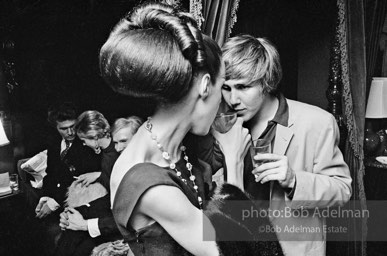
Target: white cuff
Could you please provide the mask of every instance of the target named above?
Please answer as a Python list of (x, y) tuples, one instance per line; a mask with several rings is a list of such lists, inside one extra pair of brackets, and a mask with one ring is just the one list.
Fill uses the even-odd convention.
[(57, 210), (60, 206), (54, 199), (50, 198), (48, 198), (46, 204), (47, 202), (48, 207), (53, 211)]
[(98, 218), (94, 218), (92, 219), (88, 219), (87, 222), (88, 229), (89, 235), (93, 238), (101, 235), (98, 225)]

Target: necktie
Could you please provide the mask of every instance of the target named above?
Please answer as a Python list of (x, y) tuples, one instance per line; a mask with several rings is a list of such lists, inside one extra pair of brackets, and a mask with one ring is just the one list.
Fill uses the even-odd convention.
[(62, 161), (65, 157), (67, 153), (70, 148), (70, 141), (65, 140), (66, 148), (61, 152), (60, 157)]

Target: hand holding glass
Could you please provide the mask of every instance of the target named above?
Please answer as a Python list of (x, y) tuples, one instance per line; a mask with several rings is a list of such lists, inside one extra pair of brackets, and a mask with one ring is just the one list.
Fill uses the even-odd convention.
[[(267, 140), (263, 139), (256, 139), (258, 140), (253, 140), (251, 145), (250, 148), (250, 152), (253, 164), (253, 167), (256, 168), (268, 161), (262, 160), (255, 160), (254, 157), (255, 155), (265, 153), (271, 153), (271, 142)], [(256, 178), (259, 176), (255, 175), (255, 179)]]
[(18, 191), (19, 188), (18, 183), (18, 175), (16, 174), (11, 174), (10, 177), (10, 186), (13, 191)]
[(221, 113), (216, 116), (214, 121), (212, 125), (215, 130), (221, 133), (225, 133), (229, 131), (235, 123), (237, 119), (237, 114), (235, 113)]

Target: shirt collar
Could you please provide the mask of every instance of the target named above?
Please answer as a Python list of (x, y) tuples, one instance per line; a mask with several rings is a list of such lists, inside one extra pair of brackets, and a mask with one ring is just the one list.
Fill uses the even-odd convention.
[[(61, 151), (63, 151), (66, 147), (66, 143), (65, 139), (62, 138), (61, 145)], [(69, 147), (71, 147), (73, 143), (73, 141), (68, 141), (70, 142)]]
[(277, 96), (279, 103), (277, 111), (274, 117), (271, 121), (272, 122), (276, 122), (274, 123), (280, 124), (286, 127), (288, 126), (289, 112), (288, 105), (286, 101), (286, 99), (282, 93), (279, 93)]

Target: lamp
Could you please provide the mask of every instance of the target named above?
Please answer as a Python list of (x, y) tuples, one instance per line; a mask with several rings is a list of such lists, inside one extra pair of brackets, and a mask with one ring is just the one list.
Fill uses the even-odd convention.
[[(371, 119), (380, 119), (387, 118), (387, 77), (374, 77), (372, 81), (368, 99), (365, 117)], [(372, 129), (371, 124), (372, 123), (368, 122), (366, 127), (365, 134), (365, 142), (364, 144), (365, 148), (365, 152), (370, 155), (375, 152), (378, 148), (381, 142), (381, 137), (376, 133)]]
[(0, 146), (4, 146), (10, 143), (10, 142), (7, 137), (1, 120), (0, 118)]
[(368, 100), (366, 112), (366, 118), (387, 118), (387, 77), (374, 77), (372, 81), (369, 95)]
[[(9, 174), (8, 172), (2, 173), (0, 171), (0, 196), (3, 196), (12, 193), (12, 191), (10, 187), (10, 183)], [(0, 111), (0, 147), (3, 146), (8, 145), (10, 142), (7, 137), (2, 123), (2, 119), (3, 115), (4, 115), (2, 111)]]

